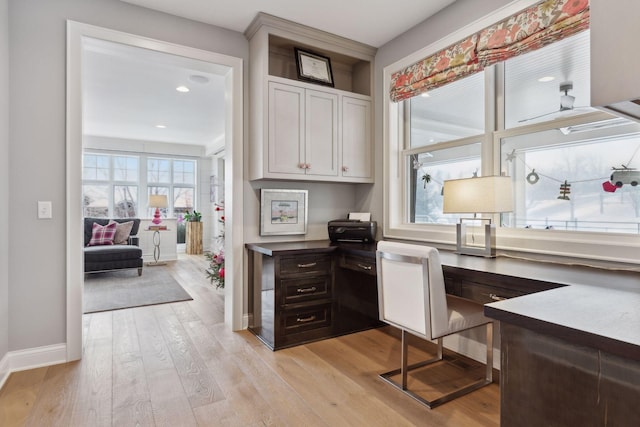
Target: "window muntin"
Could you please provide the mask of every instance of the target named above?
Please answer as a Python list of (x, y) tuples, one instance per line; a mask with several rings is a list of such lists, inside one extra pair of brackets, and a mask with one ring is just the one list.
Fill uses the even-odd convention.
[(171, 159), (149, 158), (147, 161), (147, 181), (150, 183), (171, 183)]
[(138, 157), (128, 156), (112, 156), (113, 164), (113, 181), (130, 182), (138, 182), (139, 174), (139, 161)]
[[(514, 212), (505, 216), (510, 227), (519, 228), (550, 229), (596, 232), (640, 233), (640, 193), (637, 184), (640, 180), (640, 172), (631, 168), (640, 168), (640, 124), (618, 118), (602, 121), (558, 128), (550, 124), (543, 130), (501, 138), (501, 169), (514, 179)], [(617, 172), (613, 177), (614, 168), (621, 169), (625, 167), (630, 171)], [(612, 191), (617, 180), (623, 185)], [(630, 179), (631, 175), (638, 176), (637, 180)], [(562, 191), (567, 184), (567, 191)]]
[(406, 156), (410, 192), (409, 222), (419, 224), (455, 224), (461, 215), (455, 214), (443, 214), (442, 209), (443, 204), (442, 189), (445, 180), (464, 178), (480, 175), (481, 163), (481, 143), (476, 142), (455, 147), (436, 149)]
[(415, 148), (464, 138), (485, 133), (485, 113), (484, 109), (485, 101), (484, 71), (433, 90), (424, 95), (414, 97), (403, 102), (410, 104), (409, 113), (410, 130), (409, 135), (410, 139), (409, 147)]
[(192, 160), (173, 160), (173, 184), (189, 184), (193, 185), (195, 182), (195, 162)]
[(110, 179), (110, 156), (106, 155), (90, 154), (85, 154), (83, 161), (83, 180), (103, 181)]
[(174, 215), (184, 214), (188, 211), (193, 211), (195, 204), (195, 192), (193, 187), (174, 187), (174, 191), (173, 204)]

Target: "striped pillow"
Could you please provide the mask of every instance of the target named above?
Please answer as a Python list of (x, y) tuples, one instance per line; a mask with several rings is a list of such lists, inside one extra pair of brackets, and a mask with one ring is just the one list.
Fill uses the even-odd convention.
[(92, 228), (92, 235), (91, 239), (88, 244), (88, 246), (113, 245), (113, 241), (115, 236), (116, 230), (116, 223), (111, 223), (104, 226), (94, 222)]

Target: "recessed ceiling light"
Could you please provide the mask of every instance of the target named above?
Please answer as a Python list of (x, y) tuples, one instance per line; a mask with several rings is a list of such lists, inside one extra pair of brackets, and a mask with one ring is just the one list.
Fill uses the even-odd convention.
[(177, 88), (176, 86), (176, 91), (185, 93), (190, 91), (190, 89), (188, 87), (184, 86), (178, 86)]
[(426, 98), (430, 97), (430, 94), (427, 92), (425, 92), (421, 94), (421, 96)]
[(196, 83), (203, 84), (209, 83), (208, 82), (211, 80), (207, 77), (202, 75), (191, 75), (188, 77), (189, 81)]
[(549, 82), (554, 80), (556, 78), (552, 76), (545, 76), (538, 79), (539, 82)]
[(161, 129), (165, 129), (166, 127), (167, 126), (162, 124), (159, 124), (155, 125), (155, 127)]

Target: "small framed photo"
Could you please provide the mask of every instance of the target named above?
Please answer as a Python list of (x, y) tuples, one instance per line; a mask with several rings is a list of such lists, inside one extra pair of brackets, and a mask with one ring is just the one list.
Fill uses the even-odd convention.
[(334, 84), (332, 72), (330, 58), (311, 52), (303, 50), (298, 48), (294, 48), (296, 60), (298, 79), (333, 87)]
[(308, 196), (308, 190), (266, 189), (261, 189), (261, 220), (260, 235), (264, 236), (271, 235), (283, 235), (306, 234), (307, 230)]

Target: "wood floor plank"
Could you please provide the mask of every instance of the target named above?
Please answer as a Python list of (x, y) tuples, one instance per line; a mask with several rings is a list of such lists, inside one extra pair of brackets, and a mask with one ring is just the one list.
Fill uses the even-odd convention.
[(160, 329), (165, 339), (175, 367), (192, 408), (206, 405), (224, 398), (222, 391), (206, 366), (177, 317), (169, 304), (154, 306), (154, 312)]
[(41, 389), (48, 368), (44, 367), (27, 371), (14, 373), (8, 378), (4, 387), (0, 392), (0, 426), (24, 425), (27, 418)]
[(80, 364), (76, 398), (74, 402), (69, 425), (78, 426), (103, 426), (108, 427), (112, 425), (112, 384), (113, 378), (112, 337), (112, 320), (113, 316), (111, 312), (93, 313), (92, 315), (83, 357), (86, 361)]
[[(194, 299), (190, 301), (83, 315), (83, 361), (12, 374), (0, 393), (0, 425), (9, 427), (34, 426), (41, 427), (110, 425), (115, 426), (339, 426), (391, 426), (402, 425), (494, 427), (499, 425), (499, 386), (494, 384), (431, 410), (416, 402), (378, 378), (378, 374), (399, 366), (400, 337), (396, 330), (385, 328), (366, 331), (274, 352), (266, 347), (249, 331), (232, 332), (224, 323), (224, 291), (215, 289), (205, 277), (206, 259), (201, 255), (179, 255), (179, 261), (168, 265), (167, 270)], [(410, 358), (420, 358), (431, 351), (428, 345), (417, 344)], [(427, 384), (426, 379), (418, 375), (411, 380)]]

